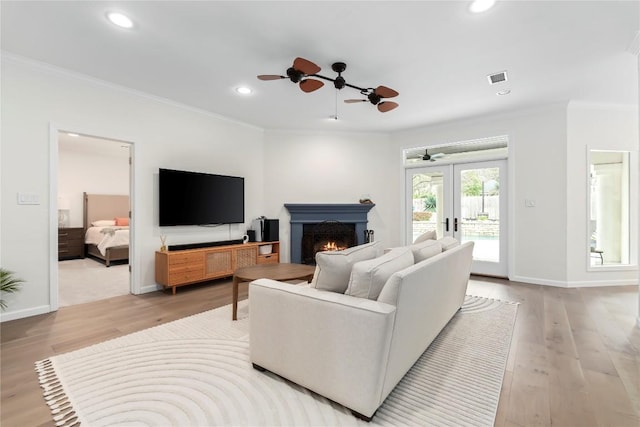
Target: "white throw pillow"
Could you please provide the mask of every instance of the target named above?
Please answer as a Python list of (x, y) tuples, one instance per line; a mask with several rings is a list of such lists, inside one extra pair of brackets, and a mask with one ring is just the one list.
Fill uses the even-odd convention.
[(453, 248), (460, 245), (460, 242), (456, 239), (452, 237), (448, 236), (446, 236), (438, 240), (442, 245), (442, 249), (443, 253), (445, 251)]
[(370, 243), (353, 247), (339, 251), (334, 251), (318, 252), (316, 255), (316, 269), (311, 286), (318, 289), (342, 293), (347, 289), (351, 273), (352, 267), (356, 262), (372, 259), (378, 256), (381, 251), (378, 247), (378, 242)]
[(436, 240), (426, 240), (426, 241), (416, 244), (409, 246), (413, 253), (415, 262), (416, 263), (420, 262), (433, 256), (439, 254), (443, 251), (441, 242)]
[(437, 239), (437, 235), (435, 230), (431, 230), (424, 233), (416, 238), (413, 243), (415, 244), (418, 243), (428, 240), (435, 240)]
[(91, 223), (91, 225), (95, 227), (108, 226), (114, 226), (116, 225), (116, 221), (114, 220), (96, 220)]
[(358, 262), (354, 264), (348, 286), (345, 294), (357, 297), (366, 298), (373, 300), (377, 300), (380, 293), (385, 284), (391, 275), (398, 271), (410, 266), (414, 264), (414, 259), (412, 251), (407, 247), (400, 247), (392, 250), (386, 254), (378, 258)]

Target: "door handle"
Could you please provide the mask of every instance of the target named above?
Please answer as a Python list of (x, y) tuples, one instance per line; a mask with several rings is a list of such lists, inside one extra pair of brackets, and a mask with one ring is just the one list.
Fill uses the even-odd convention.
[(457, 232), (458, 230), (458, 218), (454, 218), (454, 232)]
[(444, 224), (445, 222), (445, 231), (448, 232), (449, 230), (449, 218), (446, 218)]

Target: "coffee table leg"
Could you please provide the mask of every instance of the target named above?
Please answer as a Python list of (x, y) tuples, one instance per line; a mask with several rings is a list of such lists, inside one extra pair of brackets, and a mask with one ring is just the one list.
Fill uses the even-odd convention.
[(238, 278), (234, 276), (233, 279), (233, 284), (232, 311), (232, 320), (237, 320), (238, 295), (239, 282), (239, 278)]

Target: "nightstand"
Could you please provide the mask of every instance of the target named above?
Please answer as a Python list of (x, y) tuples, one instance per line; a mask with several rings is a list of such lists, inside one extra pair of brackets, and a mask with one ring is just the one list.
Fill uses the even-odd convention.
[(84, 258), (84, 229), (81, 227), (71, 227), (67, 228), (58, 228), (58, 259), (61, 260), (79, 258)]

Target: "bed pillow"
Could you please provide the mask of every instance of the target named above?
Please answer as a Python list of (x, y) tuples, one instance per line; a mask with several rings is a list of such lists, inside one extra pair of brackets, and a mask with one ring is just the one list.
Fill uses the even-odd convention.
[(381, 251), (378, 246), (378, 241), (366, 244), (356, 246), (340, 251), (334, 251), (318, 252), (316, 255), (316, 270), (312, 282), (310, 286), (317, 289), (341, 293), (345, 292), (349, 283), (352, 267), (357, 262), (374, 258), (378, 256)]
[(428, 240), (435, 240), (437, 239), (437, 235), (435, 230), (431, 230), (422, 234), (415, 239), (413, 243), (415, 244), (418, 243)]
[(358, 262), (354, 264), (347, 289), (345, 294), (356, 297), (367, 298), (373, 300), (377, 300), (380, 293), (388, 279), (396, 272), (413, 265), (414, 263), (414, 257), (412, 251), (407, 246), (394, 249), (382, 256), (374, 259)]
[(92, 226), (97, 227), (110, 226), (114, 226), (116, 225), (116, 221), (114, 220), (96, 220), (91, 223)]
[(413, 253), (415, 262), (416, 263), (420, 262), (431, 257), (441, 253), (443, 251), (443, 247), (441, 242), (436, 240), (427, 240), (420, 243), (409, 246)]
[(129, 218), (125, 217), (116, 217), (115, 220), (115, 225), (118, 226), (129, 226)]

